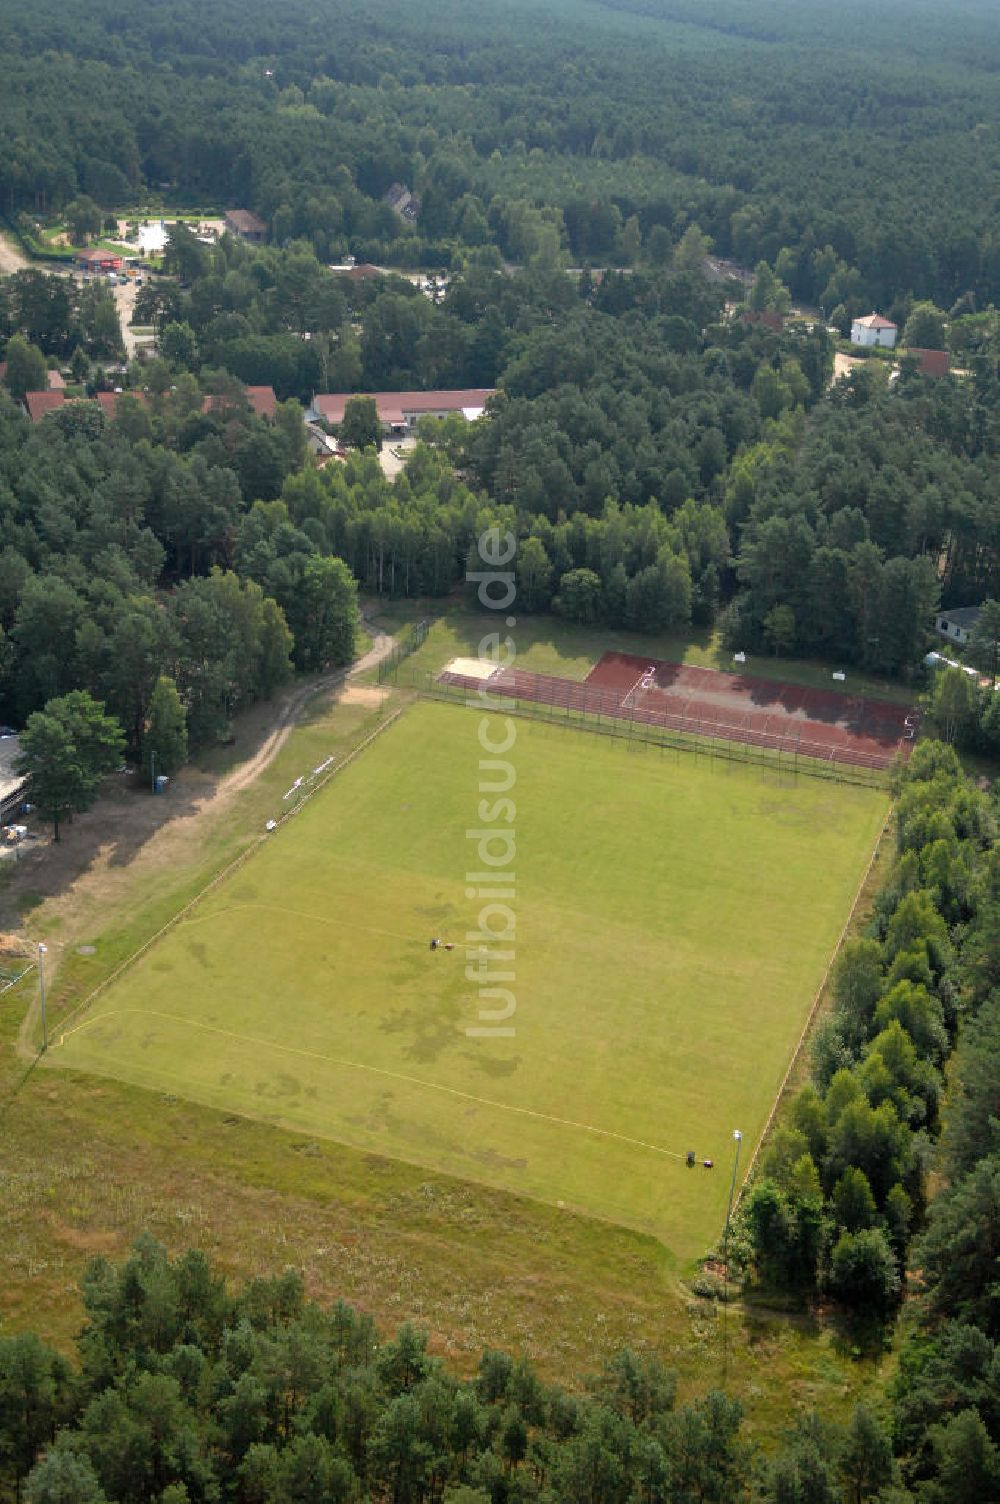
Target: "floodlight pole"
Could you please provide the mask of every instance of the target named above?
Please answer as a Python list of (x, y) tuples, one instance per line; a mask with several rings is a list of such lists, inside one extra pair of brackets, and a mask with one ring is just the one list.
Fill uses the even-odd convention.
[(47, 1052), (47, 1030), (44, 958), (47, 952), (47, 946), (43, 943), (38, 944), (38, 960), (42, 1033), (43, 1037), (42, 1046), (42, 1053)]
[(742, 1141), (742, 1132), (737, 1129), (733, 1131), (733, 1137), (736, 1145), (735, 1150), (725, 1228), (723, 1242), (723, 1255), (728, 1277), (728, 1242), (740, 1153)]
[(728, 1244), (742, 1138), (742, 1131), (737, 1129), (732, 1132), (735, 1143), (735, 1150), (723, 1240), (723, 1387), (726, 1383), (728, 1370), (728, 1285), (729, 1281), (728, 1262)]

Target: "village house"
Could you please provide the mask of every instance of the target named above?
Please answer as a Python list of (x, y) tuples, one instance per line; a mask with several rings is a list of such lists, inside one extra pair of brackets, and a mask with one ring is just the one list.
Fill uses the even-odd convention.
[(253, 212), (242, 209), (226, 210), (224, 218), (226, 230), (244, 241), (255, 244), (263, 244), (267, 239), (267, 225)]
[(967, 607), (942, 611), (937, 614), (935, 623), (936, 629), (940, 635), (959, 645), (966, 645), (969, 641), (980, 613), (980, 607)]
[(110, 421), (116, 417), (120, 399), (125, 396), (134, 400), (144, 407), (149, 407), (149, 399), (143, 391), (131, 391), (125, 392), (120, 389), (112, 391), (104, 391), (96, 393), (96, 399), (107, 420)]
[(29, 391), (24, 396), (24, 405), (31, 420), (37, 422), (50, 413), (62, 408), (65, 402), (65, 394), (63, 390)]
[[(250, 386), (243, 389), (242, 395), (257, 416), (274, 420), (277, 404), (277, 398), (272, 386)], [(228, 409), (238, 408), (240, 404), (240, 396), (221, 395), (205, 395), (202, 405), (202, 412), (224, 412)]]
[(897, 325), (874, 312), (870, 315), (852, 320), (851, 333), (851, 344), (862, 347), (879, 347), (891, 349), (895, 346), (898, 330)]
[(907, 347), (904, 353), (908, 357), (916, 357), (918, 364), (918, 369), (921, 374), (936, 377), (944, 376), (949, 374), (950, 364), (950, 353), (946, 351), (913, 347)]

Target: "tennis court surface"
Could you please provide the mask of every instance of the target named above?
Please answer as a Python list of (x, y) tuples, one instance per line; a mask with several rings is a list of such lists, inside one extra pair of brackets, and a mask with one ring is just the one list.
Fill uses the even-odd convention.
[(898, 752), (908, 755), (920, 721), (914, 708), (882, 700), (715, 670), (670, 663), (619, 652), (606, 652), (582, 682), (511, 668), (498, 668), (485, 675), (468, 673), (465, 660), (455, 660), (439, 677), (444, 683), (491, 695), (556, 706), (585, 715), (605, 715), (695, 736), (719, 738), (752, 746), (876, 770), (887, 767)]

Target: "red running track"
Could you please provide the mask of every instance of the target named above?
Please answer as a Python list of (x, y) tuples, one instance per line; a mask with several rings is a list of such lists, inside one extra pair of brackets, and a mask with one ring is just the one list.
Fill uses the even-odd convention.
[(470, 697), (482, 694), (549, 705), (584, 715), (606, 716), (694, 735), (706, 736), (872, 769), (885, 769), (899, 750), (909, 753), (917, 723), (916, 713), (899, 705), (716, 671), (682, 666), (622, 653), (606, 653), (583, 682), (503, 668), (484, 681), (446, 671), (439, 676), (441, 682), (470, 691)]

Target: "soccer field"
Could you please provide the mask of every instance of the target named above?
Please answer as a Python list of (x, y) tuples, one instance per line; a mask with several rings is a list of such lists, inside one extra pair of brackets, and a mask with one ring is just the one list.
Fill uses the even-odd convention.
[[(517, 722), (516, 743), (505, 755), (516, 771), (514, 942), (512, 1036), (480, 1036), (478, 984), (466, 978), (465, 935), (476, 928), (481, 903), (467, 892), (466, 872), (481, 865), (466, 832), (492, 818), (479, 812), (479, 714), (426, 701), (413, 706), (71, 1024), (49, 1062), (96, 1072), (578, 1209), (657, 1235), (680, 1260), (697, 1257), (722, 1229), (732, 1156), (732, 1129), (742, 1129), (747, 1164), (888, 809), (886, 793), (647, 749), (536, 722)], [(683, 1163), (688, 1148), (717, 1165), (712, 1172)], [(428, 948), (434, 935), (456, 944), (451, 952)], [(503, 718), (489, 717), (493, 737), (502, 736)]]

